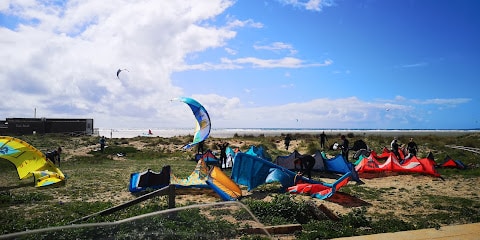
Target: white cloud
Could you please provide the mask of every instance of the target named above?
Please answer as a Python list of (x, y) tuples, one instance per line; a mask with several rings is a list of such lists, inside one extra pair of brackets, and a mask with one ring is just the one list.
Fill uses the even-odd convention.
[(292, 83), (288, 84), (283, 84), (279, 86), (282, 88), (293, 88), (296, 86)]
[(325, 67), (333, 64), (333, 61), (329, 59), (326, 60), (322, 63), (306, 63), (305, 61), (298, 58), (288, 57), (277, 59), (262, 59), (254, 57), (247, 57), (243, 58), (232, 59), (226, 58), (221, 58), (221, 63), (217, 64), (213, 63), (206, 63), (186, 65), (181, 66), (175, 69), (179, 71), (192, 70), (216, 70), (227, 69), (234, 70), (232, 69), (255, 68), (296, 68), (319, 67)]
[(244, 89), (244, 92), (247, 93), (251, 93), (252, 91), (252, 89), (246, 89), (248, 88)]
[(243, 21), (236, 19), (232, 19), (227, 25), (228, 28), (246, 27), (259, 28), (263, 28), (263, 24), (258, 22), (256, 22), (251, 19), (250, 19)]
[(318, 99), (313, 99), (309, 101), (279, 105), (259, 107), (254, 107), (244, 106), (240, 104), (234, 110), (230, 109), (228, 115), (219, 115), (214, 111), (225, 111), (218, 108), (213, 109), (211, 116), (216, 116), (215, 120), (218, 126), (225, 127), (257, 127), (261, 128), (276, 127), (334, 128), (360, 128), (374, 125), (379, 128), (388, 128), (394, 126), (400, 126), (398, 122), (407, 120), (412, 122), (417, 121), (421, 117), (416, 115), (415, 108), (407, 105), (395, 104), (390, 104), (391, 111), (386, 111), (384, 102), (369, 102), (354, 97), (339, 99), (330, 99), (326, 98)]
[(231, 48), (226, 47), (228, 48), (224, 48), (227, 53), (231, 55), (235, 55), (239, 52)]
[(255, 68), (292, 68), (315, 67), (322, 67), (331, 65), (334, 62), (328, 59), (321, 63), (304, 63), (304, 61), (300, 59), (291, 57), (286, 57), (279, 59), (262, 59), (251, 57), (241, 58), (231, 60), (232, 63), (244, 65), (250, 65)]
[[(32, 116), (32, 109), (37, 108), (40, 116), (54, 117), (65, 116), (95, 117), (101, 125), (116, 122), (115, 119), (145, 116), (153, 121), (164, 117), (164, 113), (174, 111), (168, 99), (182, 94), (182, 90), (171, 83), (170, 76), (183, 62), (184, 57), (188, 54), (222, 46), (229, 39), (235, 37), (235, 32), (228, 29), (230, 25), (214, 26), (208, 23), (212, 18), (225, 11), (233, 2), (229, 1), (144, 1), (140, 2), (120, 1), (69, 1), (65, 6), (55, 5), (42, 5), (44, 2), (14, 2), (8, 11), (24, 19), (26, 23), (35, 19), (34, 25), (19, 25), (14, 31), (1, 27), (0, 58), (10, 60), (0, 63), (2, 71), (0, 82), (4, 87), (1, 95), (17, 104), (0, 103), (0, 108), (4, 116), (13, 117)], [(130, 70), (119, 79), (115, 75), (118, 68), (126, 68)], [(251, 21), (244, 21), (251, 26), (259, 26)]]
[(426, 62), (418, 62), (420, 63), (408, 64), (402, 65), (401, 68), (410, 68), (423, 67), (428, 65), (428, 63)]
[[(138, 1), (116, 0), (108, 1), (84, 0), (68, 2), (64, 5), (44, 5), (45, 1), (8, 1), (10, 5), (0, 4), (0, 11), (15, 15), (23, 21), (13, 28), (0, 27), (0, 70), (0, 79), (2, 99), (0, 103), (0, 115), (6, 117), (32, 117), (36, 108), (36, 117), (71, 117), (94, 118), (96, 127), (112, 128), (153, 127), (187, 127), (192, 125), (191, 111), (181, 103), (169, 101), (187, 92), (171, 80), (172, 73), (191, 70), (232, 70), (247, 69), (251, 70), (265, 69), (269, 71), (278, 68), (292, 69), (326, 67), (334, 64), (331, 59), (313, 61), (287, 56), (297, 53), (292, 45), (278, 41), (265, 45), (254, 45), (259, 49), (289, 53), (273, 59), (255, 55), (246, 55), (237, 48), (229, 46), (230, 41), (238, 37), (236, 28), (263, 28), (262, 24), (250, 19), (242, 21), (229, 16), (225, 20), (219, 17), (235, 2), (226, 0)], [(323, 99), (314, 99), (304, 102), (285, 104), (263, 103), (261, 98), (246, 98), (261, 92), (262, 87), (251, 85), (239, 87), (238, 96), (227, 96), (206, 92), (192, 96), (207, 107), (216, 127), (335, 127), (356, 128), (376, 126), (380, 128), (394, 126), (399, 122), (420, 121), (415, 108), (409, 105), (416, 101), (425, 105), (446, 106), (466, 103), (472, 100), (463, 98), (419, 100), (407, 99), (400, 96), (390, 99), (371, 102), (357, 98)], [(286, 3), (317, 11), (331, 3), (322, 1), (287, 1)], [(222, 54), (204, 58), (199, 55), (209, 50), (217, 50)], [(127, 69), (117, 79), (116, 72), (118, 68)], [(190, 65), (185, 59), (197, 62)], [(297, 87), (288, 84), (281, 87)], [(387, 112), (384, 103), (389, 103)], [(232, 54), (241, 57), (231, 58)], [(285, 77), (291, 76), (287, 71)]]
[(297, 53), (297, 49), (296, 51), (291, 44), (287, 44), (282, 42), (275, 42), (268, 45), (254, 45), (254, 49), (259, 50), (266, 50), (276, 52), (278, 53), (284, 50), (287, 50), (291, 55), (295, 55)]
[(334, 1), (332, 0), (278, 0), (282, 3), (286, 5), (290, 5), (295, 7), (304, 9), (312, 11), (322, 11), (324, 7), (330, 7), (334, 5)]
[(435, 98), (437, 99), (429, 99), (417, 101), (418, 103), (423, 104), (442, 105), (449, 106), (453, 106), (470, 102), (473, 99), (467, 98), (457, 98), (445, 99), (441, 99)]

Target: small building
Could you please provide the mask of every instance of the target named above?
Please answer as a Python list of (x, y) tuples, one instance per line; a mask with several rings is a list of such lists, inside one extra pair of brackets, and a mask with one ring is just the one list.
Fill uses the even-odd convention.
[(73, 135), (93, 135), (94, 133), (93, 119), (75, 119), (53, 118), (6, 118), (6, 120), (0, 122), (0, 135), (23, 135), (38, 134), (55, 133)]

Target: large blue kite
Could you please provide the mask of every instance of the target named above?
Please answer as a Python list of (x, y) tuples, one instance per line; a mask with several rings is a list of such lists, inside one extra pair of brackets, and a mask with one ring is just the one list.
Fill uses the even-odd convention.
[(211, 128), (211, 124), (209, 115), (205, 108), (201, 104), (195, 100), (191, 98), (185, 97), (180, 97), (173, 100), (181, 101), (187, 104), (191, 109), (196, 119), (196, 125), (194, 133), (194, 137), (192, 142), (184, 146), (183, 149), (188, 149), (197, 144), (207, 139), (210, 133)]

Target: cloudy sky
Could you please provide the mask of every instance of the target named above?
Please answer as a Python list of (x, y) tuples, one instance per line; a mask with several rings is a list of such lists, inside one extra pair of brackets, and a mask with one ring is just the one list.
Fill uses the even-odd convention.
[[(463, 129), (480, 128), (480, 1), (410, 0), (267, 0), (243, 1), (217, 0), (108, 0), (68, 0), (1, 0), (0, 5), (0, 80), (1, 88), (0, 117), (94, 118), (95, 128), (193, 128), (193, 116), (185, 104), (170, 100), (180, 96), (192, 97), (204, 105), (210, 115), (213, 128), (282, 128)], [(117, 78), (117, 69), (123, 69)]]

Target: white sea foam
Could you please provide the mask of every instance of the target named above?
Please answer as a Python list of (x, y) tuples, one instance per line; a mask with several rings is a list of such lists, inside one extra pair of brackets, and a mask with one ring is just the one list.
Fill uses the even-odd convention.
[[(352, 134), (355, 136), (376, 135), (389, 136), (408, 136), (431, 135), (445, 135), (456, 136), (471, 133), (480, 133), (480, 130), (427, 130), (415, 130), (393, 129), (293, 129), (271, 128), (224, 128), (222, 129), (212, 129), (210, 135), (211, 137), (222, 138), (229, 138), (236, 135), (243, 136), (248, 135), (257, 136), (261, 135), (268, 136), (279, 136), (287, 134), (309, 134), (318, 135), (324, 131), (327, 135)], [(168, 137), (193, 135), (194, 129), (151, 129), (153, 135), (148, 135), (149, 129), (133, 129), (98, 129), (98, 133), (97, 135), (109, 138), (131, 138), (140, 136), (147, 137)]]

